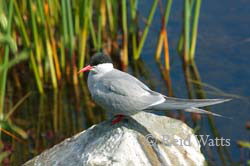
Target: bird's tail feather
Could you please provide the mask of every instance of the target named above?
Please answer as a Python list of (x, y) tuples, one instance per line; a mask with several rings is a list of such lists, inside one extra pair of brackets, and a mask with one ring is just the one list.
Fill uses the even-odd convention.
[(229, 101), (230, 99), (182, 99), (170, 97), (165, 97), (165, 101), (156, 105), (151, 106), (149, 109), (158, 110), (156, 111), (171, 110), (183, 110), (192, 108), (197, 107), (203, 107), (217, 104)]
[(222, 115), (211, 112), (198, 108), (192, 107), (193, 108), (185, 109), (184, 110), (184, 111), (189, 112), (195, 113), (206, 114), (220, 117), (232, 119), (233, 118), (222, 116)]

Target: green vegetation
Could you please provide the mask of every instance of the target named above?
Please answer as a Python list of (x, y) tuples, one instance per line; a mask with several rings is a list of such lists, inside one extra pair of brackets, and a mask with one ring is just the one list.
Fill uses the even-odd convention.
[[(71, 77), (73, 84), (78, 85), (77, 69), (83, 67), (85, 63), (85, 59), (94, 52), (101, 50), (111, 55), (117, 54), (120, 51), (120, 59), (124, 69), (128, 66), (129, 55), (135, 60), (139, 59), (145, 42), (147, 38), (156, 10), (162, 7), (162, 1), (154, 0), (143, 29), (139, 29), (138, 22), (139, 17), (137, 12), (138, 0), (132, 0), (128, 1), (102, 0), (95, 1), (87, 0), (80, 0), (76, 1), (64, 0), (55, 0), (49, 1), (37, 0), (19, 1), (15, 0), (13, 1), (1, 1), (1, 7), (0, 11), (1, 21), (1, 31), (0, 35), (1, 49), (5, 56), (0, 58), (1, 66), (1, 94), (0, 113), (3, 109), (7, 74), (8, 69), (3, 67), (8, 64), (10, 58), (24, 59), (29, 62), (28, 70), (30, 71), (30, 76), (35, 78), (38, 91), (43, 94), (45, 84), (51, 84), (56, 91), (59, 88), (62, 80), (65, 76)], [(184, 44), (180, 44), (179, 50), (184, 52), (184, 59), (193, 59), (194, 57), (197, 32), (200, 4), (201, 0), (185, 1), (184, 33), (181, 38)], [(161, 52), (164, 45), (166, 69), (169, 70), (169, 60), (166, 27), (170, 13), (172, 0), (168, 0), (162, 18), (162, 22), (161, 31), (156, 52), (156, 58), (159, 62)], [(17, 53), (24, 52), (26, 49), (26, 58), (20, 58)], [(190, 34), (189, 30), (191, 25), (193, 25), (191, 42), (189, 39)], [(9, 53), (9, 49), (13, 50), (13, 54)], [(118, 41), (122, 35), (122, 42)], [(132, 43), (131, 48), (127, 43)], [(193, 12), (193, 19), (190, 17)], [(194, 5), (194, 13), (192, 8)], [(189, 20), (193, 20), (192, 24)], [(138, 34), (142, 31), (141, 35)]]

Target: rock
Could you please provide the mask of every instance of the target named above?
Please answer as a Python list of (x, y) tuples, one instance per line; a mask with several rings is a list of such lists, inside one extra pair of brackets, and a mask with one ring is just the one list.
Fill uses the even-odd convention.
[(131, 117), (127, 117), (120, 122), (114, 125), (111, 125), (111, 120), (105, 121), (86, 130), (72, 137), (67, 139), (42, 153), (24, 164), (24, 166), (200, 166), (205, 165), (205, 161), (204, 157), (200, 151), (200, 145), (196, 137), (192, 132), (192, 129), (190, 128), (184, 123), (178, 120), (163, 116), (160, 116), (149, 113), (142, 112)]

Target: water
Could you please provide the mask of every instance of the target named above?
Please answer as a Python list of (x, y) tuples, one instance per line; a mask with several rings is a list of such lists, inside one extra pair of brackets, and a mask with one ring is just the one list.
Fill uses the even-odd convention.
[[(214, 118), (214, 122), (221, 137), (228, 138), (231, 142), (231, 146), (227, 148), (231, 157), (232, 163), (241, 162), (244, 155), (245, 161), (250, 158), (248, 149), (243, 151), (236, 145), (236, 141), (241, 140), (249, 140), (250, 136), (249, 131), (246, 130), (245, 125), (250, 118), (249, 107), (250, 88), (249, 90), (250, 77), (249, 62), (250, 64), (249, 53), (250, 39), (249, 8), (248, 9), (249, 1), (215, 1), (203, 1), (202, 3), (196, 54), (196, 62), (202, 81), (219, 89), (226, 93), (234, 94), (245, 98), (243, 99), (235, 99), (232, 101), (221, 105), (213, 106), (212, 111), (234, 119), (230, 120), (222, 118)], [(171, 77), (175, 96), (187, 98), (187, 93), (184, 80), (181, 63), (176, 50), (179, 34), (181, 31), (181, 16), (180, 12), (181, 6), (180, 2), (174, 1), (171, 15), (168, 26), (168, 33), (170, 49), (170, 58), (173, 59), (171, 66)], [(145, 47), (143, 59), (152, 68), (154, 73), (159, 73), (152, 60), (153, 60), (154, 49), (150, 48), (150, 46), (157, 38), (157, 32), (150, 37), (152, 43), (147, 43), (149, 48)], [(201, 124), (202, 134), (206, 135), (207, 134), (211, 135), (211, 130), (206, 118), (203, 118)], [(216, 165), (221, 165), (223, 164), (215, 148), (211, 148), (214, 155), (212, 163)], [(160, 19), (157, 19), (153, 25), (156, 25), (160, 23)], [(163, 82), (159, 74), (157, 74), (157, 79)], [(208, 95), (208, 97), (219, 97), (219, 95)], [(165, 88), (160, 92), (167, 94)], [(208, 155), (205, 156), (208, 160)]]
[[(236, 1), (232, 0), (223, 0), (219, 1), (211, 0), (202, 2), (202, 4), (196, 54), (196, 63), (202, 82), (217, 88), (228, 94), (232, 94), (244, 97), (244, 99), (235, 99), (227, 103), (211, 107), (211, 111), (233, 118), (233, 120), (214, 117), (213, 122), (220, 136), (230, 140), (231, 145), (225, 149), (220, 149), (215, 147), (203, 148), (206, 158), (211, 165), (227, 165), (231, 163), (237, 164), (238, 163), (244, 164), (250, 157), (249, 150), (244, 149), (243, 153), (236, 143), (239, 140), (249, 140), (250, 136), (249, 132), (245, 127), (246, 122), (250, 120), (249, 106), (250, 88), (250, 74), (249, 65), (250, 61), (249, 54), (250, 39), (249, 8), (250, 2), (245, 0)], [(66, 82), (61, 91), (56, 94), (49, 88), (46, 91), (46, 96), (42, 97), (35, 91), (15, 113), (13, 117), (15, 123), (22, 127), (30, 135), (29, 139), (21, 142), (14, 140), (12, 144), (9, 143), (12, 150), (11, 161), (12, 165), (19, 165), (48, 148), (68, 137), (87, 128), (96, 123), (98, 123), (106, 118), (104, 112), (91, 101), (85, 85), (77, 90)], [(168, 31), (171, 65), (171, 77), (174, 94), (177, 97), (188, 98), (188, 93), (186, 87), (181, 61), (177, 53), (176, 48), (181, 29), (182, 17), (181, 11), (182, 7), (182, 1), (174, 1), (168, 26)], [(168, 94), (165, 82), (161, 76), (159, 69), (153, 57), (160, 27), (160, 14), (158, 11), (155, 17), (147, 41), (143, 50), (142, 57), (143, 68), (148, 75), (141, 75), (140, 68), (137, 72), (130, 67), (128, 71), (135, 75), (146, 83), (153, 89), (164, 94)], [(209, 119), (205, 116), (201, 117), (199, 134), (208, 135), (213, 135), (213, 131)], [(206, 88), (206, 93), (208, 98), (221, 97), (221, 94), (212, 94), (213, 91)], [(140, 13), (146, 17), (151, 6), (149, 3)], [(194, 126), (189, 114), (185, 114), (187, 123), (191, 126)], [(23, 94), (8, 93), (12, 95), (20, 98)], [(82, 80), (81, 84), (86, 84), (86, 80)], [(141, 5), (145, 4), (145, 1), (141, 1)], [(227, 159), (224, 163), (222, 158)], [(224, 156), (220, 158), (220, 153)]]

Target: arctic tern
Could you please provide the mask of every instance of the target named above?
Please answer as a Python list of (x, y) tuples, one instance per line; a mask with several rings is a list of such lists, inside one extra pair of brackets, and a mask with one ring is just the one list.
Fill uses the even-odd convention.
[(178, 98), (168, 97), (162, 94), (149, 89), (150, 88), (133, 76), (129, 74), (116, 69), (113, 66), (111, 58), (103, 53), (97, 53), (90, 58), (90, 64), (79, 71), (79, 73), (83, 72), (90, 71), (88, 78), (88, 88), (94, 101), (102, 107), (117, 118), (113, 120), (113, 124), (117, 123), (122, 119), (124, 115), (129, 116), (133, 115), (141, 111), (152, 112), (156, 111), (175, 110), (183, 110), (188, 112), (203, 113), (218, 116), (222, 116), (199, 108), (197, 108), (221, 103), (231, 100), (229, 99), (182, 99)]

